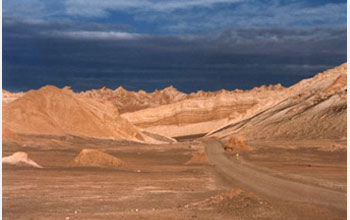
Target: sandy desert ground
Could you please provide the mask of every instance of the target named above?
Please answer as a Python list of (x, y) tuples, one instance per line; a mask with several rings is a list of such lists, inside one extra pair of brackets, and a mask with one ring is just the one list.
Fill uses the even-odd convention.
[[(207, 140), (201, 141), (195, 140), (163, 145), (149, 145), (130, 143), (121, 143), (117, 141), (93, 143), (89, 140), (72, 140), (72, 146), (53, 150), (50, 146), (38, 148), (29, 146), (23, 147), (13, 144), (5, 144), (2, 151), (5, 156), (17, 151), (26, 151), (32, 159), (45, 168), (41, 169), (3, 165), (3, 219), (10, 219), (346, 219), (346, 155), (343, 151), (325, 152), (316, 148), (311, 150), (305, 147), (293, 146), (293, 148), (272, 148), (264, 145), (255, 150), (242, 154), (238, 161), (232, 153), (224, 153), (225, 157), (233, 163), (269, 177), (266, 188), (255, 187), (261, 177), (245, 183), (239, 176), (230, 178), (219, 169), (221, 160), (215, 161), (215, 155), (209, 155), (210, 162), (202, 164), (185, 164), (195, 153), (205, 150)], [(128, 167), (119, 169), (97, 168), (79, 168), (70, 166), (74, 158), (86, 145), (90, 141), (89, 148), (93, 147), (118, 157), (127, 163)], [(286, 195), (275, 196), (279, 191), (271, 180), (276, 177), (291, 185), (291, 190), (296, 190), (293, 184), (303, 184), (311, 188), (303, 193), (296, 192), (296, 197), (290, 197), (285, 185), (279, 186)], [(324, 191), (328, 192), (326, 197), (314, 198), (311, 192), (321, 195)]]
[(230, 220), (275, 219), (346, 219), (347, 142), (346, 135), (346, 63), (288, 88), (280, 86), (264, 86), (247, 91), (236, 91), (199, 92), (185, 95), (172, 87), (152, 93), (126, 91), (121, 88), (114, 90), (104, 88), (75, 94), (69, 87), (61, 89), (51, 86), (16, 94), (5, 91), (3, 97), (3, 219), (153, 219), (225, 219)]

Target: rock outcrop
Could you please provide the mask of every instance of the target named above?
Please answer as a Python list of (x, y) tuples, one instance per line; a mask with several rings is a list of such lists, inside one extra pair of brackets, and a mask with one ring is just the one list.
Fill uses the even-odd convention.
[(253, 149), (252, 147), (248, 145), (245, 137), (241, 136), (231, 135), (225, 143), (225, 151), (233, 153), (237, 153), (249, 151)]
[(32, 160), (28, 158), (28, 154), (24, 152), (16, 152), (10, 156), (4, 157), (2, 159), (2, 163), (16, 166), (29, 167), (40, 168), (44, 168)]
[(73, 162), (73, 166), (82, 167), (94, 167), (111, 168), (115, 168), (126, 167), (126, 163), (118, 158), (115, 157), (109, 154), (102, 152), (98, 150), (90, 149), (83, 149), (79, 154), (79, 155), (75, 157)]
[(187, 165), (202, 164), (211, 164), (210, 161), (209, 157), (208, 156), (205, 152), (198, 152), (193, 155), (192, 156), (186, 163)]

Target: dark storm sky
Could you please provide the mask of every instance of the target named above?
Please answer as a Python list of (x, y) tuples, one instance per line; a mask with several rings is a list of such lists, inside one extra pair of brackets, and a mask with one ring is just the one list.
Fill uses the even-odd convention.
[(46, 0), (3, 0), (3, 88), (12, 91), (35, 89), (47, 84), (62, 86), (68, 85), (77, 91), (105, 86), (115, 88), (121, 85), (128, 89), (135, 90), (143, 89), (149, 91), (173, 85), (183, 91), (230, 89), (240, 88), (247, 89), (264, 84), (281, 83), (288, 86), (304, 78), (310, 77), (319, 72), (346, 62), (346, 0), (304, 0), (167, 0), (64, 0), (60, 1)]

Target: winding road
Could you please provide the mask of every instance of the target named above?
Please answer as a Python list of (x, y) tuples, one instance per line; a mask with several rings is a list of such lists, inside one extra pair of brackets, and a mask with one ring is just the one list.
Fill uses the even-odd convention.
[(292, 181), (272, 176), (242, 164), (236, 163), (228, 158), (225, 154), (224, 149), (220, 142), (213, 140), (208, 140), (205, 144), (206, 151), (211, 161), (215, 166), (215, 170), (232, 184), (263, 195), (287, 201), (304, 202), (321, 205), (331, 206), (341, 210), (346, 211), (347, 205), (347, 198), (346, 193), (335, 191)]

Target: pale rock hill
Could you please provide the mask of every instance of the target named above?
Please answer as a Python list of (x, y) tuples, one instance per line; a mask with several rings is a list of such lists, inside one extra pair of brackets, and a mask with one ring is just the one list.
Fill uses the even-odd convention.
[(31, 90), (21, 97), (3, 107), (3, 127), (9, 137), (17, 137), (17, 134), (42, 135), (54, 135), (58, 136), (69, 135), (90, 137), (108, 139), (121, 139), (137, 141), (152, 141), (153, 139), (141, 133), (141, 131), (126, 120), (120, 117), (117, 108), (110, 103), (80, 97), (68, 89), (62, 89), (52, 86), (46, 86), (38, 90)]
[(100, 89), (94, 89), (79, 93), (79, 96), (92, 98), (99, 100), (107, 100), (111, 102), (118, 108), (121, 113), (137, 111), (138, 110), (147, 108), (154, 107), (175, 102), (186, 99), (188, 95), (179, 91), (175, 88), (171, 86), (166, 88), (162, 90), (156, 90), (152, 93), (148, 93), (143, 90), (136, 92), (127, 90), (122, 87), (118, 87), (118, 88), (114, 90), (104, 87)]
[(12, 93), (6, 90), (2, 90), (2, 102), (3, 106), (9, 103), (10, 103), (20, 97), (24, 95), (24, 92), (14, 93)]
[[(237, 89), (233, 91), (228, 91), (223, 89), (219, 91), (211, 92), (200, 91), (188, 94), (182, 92), (178, 90), (172, 86), (170, 86), (161, 90), (156, 90), (153, 92), (148, 93), (143, 90), (139, 90), (138, 92), (133, 91), (129, 91), (120, 86), (114, 90), (104, 87), (100, 89), (87, 90), (83, 92), (77, 93), (81, 96), (91, 98), (99, 100), (106, 100), (110, 101), (119, 109), (120, 113), (134, 112), (139, 110), (158, 107), (164, 105), (171, 104), (185, 100), (194, 98), (205, 97), (212, 97), (216, 96), (220, 94), (235, 93), (243, 93), (244, 91)], [(254, 91), (259, 92), (257, 91), (268, 89), (277, 88), (281, 87), (280, 85), (267, 87), (263, 86), (260, 88), (255, 88)]]
[(173, 137), (180, 136), (194, 135), (206, 133), (214, 129), (225, 125), (233, 120), (238, 120), (243, 116), (249, 114), (255, 114), (260, 110), (277, 103), (281, 99), (284, 89), (280, 84), (275, 86), (264, 86), (246, 91), (239, 90), (231, 91), (222, 90), (215, 92), (206, 92), (200, 91), (194, 94), (190, 94), (187, 99), (169, 104), (160, 106), (122, 114), (121, 116), (137, 126), (156, 133)]
[(319, 139), (346, 139), (347, 121), (346, 123), (347, 113), (347, 64), (342, 65), (319, 74), (312, 78), (303, 80), (296, 84), (285, 90), (284, 98), (274, 105), (269, 106), (260, 113), (246, 117), (241, 120), (231, 123), (219, 129), (213, 131), (208, 135), (226, 139), (233, 134), (238, 134), (243, 135), (250, 140), (258, 139), (275, 140), (273, 139), (292, 140)]
[[(13, 95), (5, 91), (3, 95), (8, 99), (4, 108), (5, 137), (19, 139), (18, 133), (55, 134), (68, 134), (102, 138), (127, 139), (145, 141), (152, 139), (173, 141), (173, 139), (162, 136), (169, 136), (173, 137), (203, 134), (225, 138), (238, 134), (244, 136), (247, 140), (258, 139), (290, 138), (294, 139), (317, 138), (345, 138), (346, 122), (346, 64), (319, 74), (312, 78), (304, 80), (286, 89), (280, 85), (261, 86), (250, 90), (241, 90), (237, 89), (233, 91), (222, 90), (214, 92), (199, 91), (195, 93), (187, 94), (181, 92), (172, 86), (167, 88), (149, 93), (142, 90), (136, 92), (128, 91), (121, 87), (114, 90), (106, 88), (82, 92), (77, 94), (71, 91), (68, 87), (60, 90), (59, 94), (42, 91), (38, 98), (33, 95), (36, 91), (31, 91), (23, 95)], [(68, 114), (71, 110), (75, 114)]]

